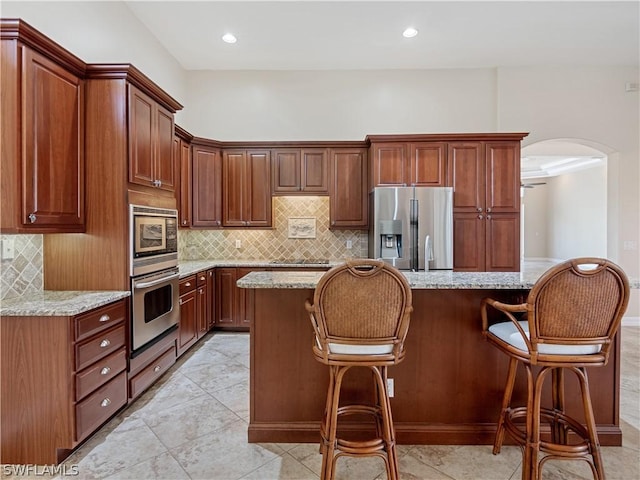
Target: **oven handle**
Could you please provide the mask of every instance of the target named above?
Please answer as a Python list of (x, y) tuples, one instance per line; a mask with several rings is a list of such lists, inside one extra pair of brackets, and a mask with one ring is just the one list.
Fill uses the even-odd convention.
[(137, 289), (141, 289), (150, 287), (173, 280), (179, 277), (180, 273), (177, 273), (154, 281), (138, 283), (134, 284), (134, 288)]

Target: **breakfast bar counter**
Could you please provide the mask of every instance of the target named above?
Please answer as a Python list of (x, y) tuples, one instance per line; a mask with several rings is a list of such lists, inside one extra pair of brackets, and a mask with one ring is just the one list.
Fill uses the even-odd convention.
[[(522, 303), (536, 280), (551, 264), (533, 264), (519, 273), (405, 272), (412, 289), (414, 307), (406, 342), (406, 355), (403, 362), (389, 369), (389, 378), (394, 381), (392, 408), (398, 443), (405, 444), (492, 444), (506, 379), (508, 358), (484, 341), (481, 331), (480, 302), (488, 296), (506, 303)], [(307, 298), (312, 299), (315, 287), (323, 272), (275, 272), (253, 272), (237, 281), (237, 286), (247, 289), (249, 315), (251, 323), (250, 368), (250, 420), (248, 436), (250, 442), (320, 442), (319, 426), (324, 410), (328, 380), (328, 369), (314, 359), (311, 351), (313, 331), (304, 303)], [(593, 404), (601, 445), (621, 445), (622, 440), (619, 419), (620, 340), (618, 336), (607, 366), (589, 369)], [(340, 402), (364, 401), (372, 395), (370, 378), (364, 368), (348, 372)], [(581, 418), (577, 381), (568, 377), (566, 392), (569, 412)], [(513, 399), (520, 404), (525, 404), (525, 379), (523, 374), (519, 375)], [(367, 434), (360, 423), (342, 424), (356, 436)], [(492, 321), (505, 321), (504, 317), (495, 316)], [(638, 288), (634, 279), (632, 287)]]

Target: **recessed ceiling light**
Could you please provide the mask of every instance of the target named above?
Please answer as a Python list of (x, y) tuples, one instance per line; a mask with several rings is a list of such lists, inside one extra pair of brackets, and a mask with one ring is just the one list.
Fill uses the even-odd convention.
[(232, 44), (237, 42), (237, 38), (232, 34), (231, 33), (227, 33), (222, 36), (222, 40), (227, 43)]
[(403, 36), (406, 38), (410, 38), (414, 37), (418, 34), (418, 30), (412, 27), (408, 27), (410, 28), (405, 29), (403, 33)]

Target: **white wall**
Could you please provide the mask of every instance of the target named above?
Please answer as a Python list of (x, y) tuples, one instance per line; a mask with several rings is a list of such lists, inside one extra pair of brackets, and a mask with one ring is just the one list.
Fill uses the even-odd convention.
[(491, 69), (471, 69), (460, 71), (441, 70), (403, 71), (191, 71), (188, 76), (188, 108), (185, 127), (195, 135), (227, 141), (232, 140), (362, 140), (367, 134), (494, 131), (496, 127), (495, 71)]
[[(33, 2), (27, 1), (15, 2), (1, 0), (0, 5), (0, 15), (4, 18), (21, 18), (47, 36), (87, 63), (131, 63), (184, 106), (186, 101), (185, 91), (186, 73), (179, 64), (135, 16), (123, 2)], [(178, 112), (176, 118), (179, 124), (183, 112)]]
[(547, 201), (548, 183), (545, 185), (541, 185), (530, 188), (524, 189), (524, 196), (522, 200), (523, 222), (524, 227), (523, 232), (523, 241), (524, 245), (523, 254), (523, 258), (551, 258), (548, 251), (548, 230), (547, 226), (548, 222), (548, 217), (547, 213), (548, 209)]

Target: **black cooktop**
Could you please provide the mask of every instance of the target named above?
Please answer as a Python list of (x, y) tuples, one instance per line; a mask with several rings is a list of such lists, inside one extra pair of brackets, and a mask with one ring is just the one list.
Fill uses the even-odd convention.
[(277, 260), (273, 260), (269, 263), (274, 264), (293, 264), (310, 265), (310, 264), (327, 265), (330, 261), (326, 259), (279, 259)]

